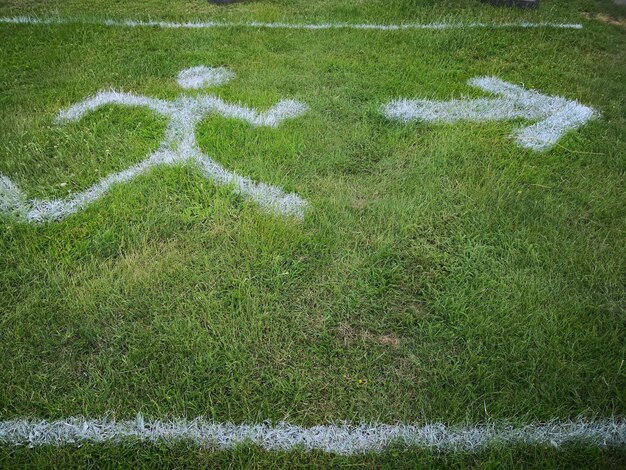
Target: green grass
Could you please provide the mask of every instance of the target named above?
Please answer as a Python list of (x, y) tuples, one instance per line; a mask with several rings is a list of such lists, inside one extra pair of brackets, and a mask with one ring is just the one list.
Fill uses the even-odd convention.
[[(297, 192), (312, 204), (304, 223), (269, 215), (224, 188), (216, 188), (191, 167), (161, 168), (111, 191), (104, 199), (59, 224), (27, 225), (0, 214), (0, 419), (35, 416), (52, 419), (75, 415), (133, 418), (137, 412), (155, 418), (202, 415), (220, 421), (286, 420), (304, 425), (341, 421), (477, 423), (504, 419), (517, 423), (626, 414), (626, 199), (625, 36), (623, 28), (582, 20), (579, 11), (620, 13), (609, 1), (546, 1), (537, 13), (488, 8), (474, 1), (252, 2), (219, 9), (200, 1), (104, 2), (0, 2), (0, 15), (44, 14), (183, 19), (211, 18), (301, 21), (428, 21), (440, 19), (505, 21), (510, 19), (584, 21), (584, 30), (327, 31), (319, 32), (241, 29), (189, 30), (130, 29), (77, 25), (49, 26), (0, 25), (0, 172), (18, 181), (32, 197), (64, 197), (140, 160), (160, 142), (165, 123), (144, 110), (108, 107), (76, 123), (57, 128), (51, 121), (58, 111), (108, 86), (171, 100), (181, 92), (174, 79), (180, 69), (195, 65), (227, 66), (238, 75), (231, 83), (209, 90), (226, 99), (265, 109), (286, 97), (308, 102), (311, 111), (274, 129), (253, 128), (240, 122), (211, 117), (198, 128), (198, 139), (204, 151), (238, 173)], [(595, 107), (603, 116), (563, 138), (555, 148), (542, 154), (520, 149), (507, 136), (520, 122), (398, 125), (384, 120), (379, 105), (400, 96), (440, 99), (483, 95), (464, 83), (478, 75), (491, 75)], [(292, 465), (343, 465), (351, 461), (322, 455), (277, 456), (252, 449), (216, 454), (175, 450), (117, 450), (94, 446), (79, 450), (3, 450), (4, 464), (50, 465), (57, 459), (75, 465), (96, 460), (132, 462), (147, 454), (155, 464)], [(528, 465), (574, 466), (577, 458), (599, 467), (624, 458), (581, 449), (564, 452), (525, 450), (498, 451), (495, 455), (438, 457), (417, 453), (356, 458), (353, 463), (373, 466), (423, 459), (425, 465), (511, 465), (528, 457)]]
[(557, 451), (553, 449), (517, 447), (505, 451), (496, 448), (488, 449), (477, 454), (437, 453), (416, 450), (394, 449), (379, 455), (373, 454), (349, 457), (341, 456), (331, 456), (318, 452), (304, 453), (264, 452), (252, 447), (241, 447), (231, 452), (215, 452), (204, 449), (190, 449), (183, 445), (170, 447), (136, 446), (129, 445), (117, 446), (86, 445), (79, 448), (0, 449), (0, 465), (6, 468), (86, 468), (160, 468), (164, 467), (185, 468), (353, 468), (397, 469), (434, 468), (456, 469), (479, 468), (548, 468), (623, 469), (626, 464), (626, 454), (623, 450), (601, 451), (596, 448), (568, 448)]

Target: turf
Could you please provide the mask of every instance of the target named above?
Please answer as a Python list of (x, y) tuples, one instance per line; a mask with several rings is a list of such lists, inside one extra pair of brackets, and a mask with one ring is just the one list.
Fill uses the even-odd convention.
[[(151, 417), (205, 416), (220, 421), (251, 422), (284, 420), (303, 425), (342, 421), (479, 423), (505, 420), (520, 424), (557, 419), (626, 415), (626, 199), (625, 36), (623, 27), (582, 19), (580, 11), (625, 14), (609, 1), (546, 1), (538, 12), (488, 8), (475, 1), (253, 2), (218, 8), (199, 1), (114, 2), (110, 1), (30, 2), (0, 0), (0, 15), (44, 14), (133, 18), (378, 22), (508, 20), (584, 22), (584, 30), (310, 31), (231, 28), (208, 30), (126, 29), (84, 25), (0, 25), (0, 172), (16, 180), (33, 197), (61, 197), (139, 161), (160, 143), (165, 122), (144, 110), (108, 107), (65, 127), (52, 124), (57, 111), (108, 87), (171, 100), (182, 93), (174, 78), (180, 70), (194, 65), (227, 66), (238, 78), (209, 92), (265, 110), (284, 97), (306, 101), (311, 111), (274, 129), (255, 128), (238, 121), (210, 117), (197, 129), (198, 141), (205, 152), (233, 171), (301, 194), (311, 205), (304, 223), (266, 214), (225, 188), (216, 188), (191, 167), (164, 167), (114, 189), (96, 204), (58, 224), (30, 225), (0, 216), (0, 418), (61, 418), (70, 415), (132, 417), (138, 412)], [(388, 123), (380, 113), (381, 104), (398, 97), (446, 98), (485, 95), (465, 85), (469, 77), (491, 75), (549, 94), (575, 99), (600, 111), (601, 117), (563, 138), (555, 149), (541, 153), (520, 149), (507, 135), (523, 121), (444, 125)], [(223, 463), (281, 464), (281, 459), (253, 449), (227, 454)], [(11, 461), (52, 462), (66, 451), (4, 451)], [(176, 451), (161, 454), (162, 462), (180, 466)], [(90, 452), (106, 460), (115, 451), (94, 447)], [(129, 462), (137, 456), (120, 451), (119, 458)], [(497, 454), (504, 464), (517, 453)], [(603, 457), (581, 450), (590, 460)]]
[(176, 468), (318, 468), (433, 469), (437, 468), (454, 469), (481, 468), (548, 468), (623, 469), (626, 464), (626, 454), (623, 450), (601, 451), (596, 448), (570, 448), (562, 450), (520, 447), (509, 449), (505, 452), (498, 448), (487, 449), (477, 454), (440, 454), (423, 451), (393, 448), (384, 453), (349, 457), (328, 455), (316, 452), (308, 453), (288, 452), (264, 452), (252, 447), (241, 447), (231, 452), (215, 452), (204, 449), (190, 449), (183, 445), (163, 447), (117, 446), (101, 446), (88, 445), (77, 448), (0, 449), (0, 463), (7, 468), (71, 468), (75, 467), (120, 468), (161, 468), (166, 466)]

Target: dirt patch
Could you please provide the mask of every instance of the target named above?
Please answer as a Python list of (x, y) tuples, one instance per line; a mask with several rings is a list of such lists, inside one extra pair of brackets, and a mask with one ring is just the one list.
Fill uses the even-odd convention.
[(394, 333), (390, 333), (381, 335), (375, 334), (367, 330), (359, 330), (355, 329), (346, 323), (341, 323), (337, 329), (337, 337), (346, 345), (359, 341), (374, 343), (395, 348), (400, 346), (401, 342), (400, 338)]
[(354, 202), (352, 204), (352, 208), (357, 211), (361, 211), (365, 209), (367, 207), (368, 203), (367, 199), (363, 198), (359, 198)]
[(598, 21), (602, 23), (608, 24), (621, 27), (626, 28), (626, 18), (619, 18), (613, 17), (609, 15), (601, 13), (595, 15), (589, 12), (583, 12), (582, 15), (586, 19)]

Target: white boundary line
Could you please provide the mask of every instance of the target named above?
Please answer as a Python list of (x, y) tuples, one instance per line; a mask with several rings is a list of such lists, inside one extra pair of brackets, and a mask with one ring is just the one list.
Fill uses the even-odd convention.
[(133, 421), (117, 421), (104, 418), (94, 420), (74, 417), (55, 421), (24, 419), (0, 421), (0, 445), (9, 446), (79, 446), (84, 443), (185, 442), (194, 446), (224, 450), (243, 444), (254, 444), (268, 451), (317, 450), (329, 453), (348, 455), (383, 451), (392, 444), (443, 451), (473, 452), (491, 446), (536, 445), (558, 448), (568, 445), (585, 445), (597, 447), (626, 447), (626, 419), (582, 420), (529, 425), (517, 427), (508, 424), (459, 427), (448, 427), (442, 424), (419, 426), (400, 424), (321, 425), (306, 428), (286, 423), (273, 424), (248, 424), (216, 423), (199, 418), (192, 420), (181, 419), (169, 421), (146, 421), (139, 415)]
[(57, 17), (16, 16), (14, 17), (0, 17), (0, 23), (9, 24), (44, 25), (83, 24), (117, 27), (146, 27), (200, 29), (240, 27), (251, 28), (318, 30), (348, 29), (357, 30), (379, 30), (386, 31), (409, 30), (439, 30), (462, 29), (515, 29), (519, 28), (528, 29), (544, 28), (551, 29), (583, 29), (582, 23), (530, 22), (524, 21), (503, 23), (489, 22), (450, 22), (387, 24), (318, 23), (296, 23), (247, 21), (239, 22), (217, 21), (201, 21), (179, 22), (148, 20), (132, 20), (100, 19)]

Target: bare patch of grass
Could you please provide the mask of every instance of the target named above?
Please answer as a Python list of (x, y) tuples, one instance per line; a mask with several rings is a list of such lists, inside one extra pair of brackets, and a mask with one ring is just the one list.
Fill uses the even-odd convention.
[(610, 16), (610, 15), (602, 13), (595, 14), (588, 12), (583, 12), (582, 15), (585, 19), (594, 20), (606, 24), (617, 26), (624, 28), (626, 28), (626, 18)]
[(374, 343), (385, 346), (396, 348), (400, 347), (401, 343), (401, 339), (393, 332), (384, 334), (376, 334), (370, 331), (363, 329), (356, 329), (345, 322), (343, 322), (337, 327), (336, 332), (337, 338), (345, 345), (349, 345), (359, 341)]

